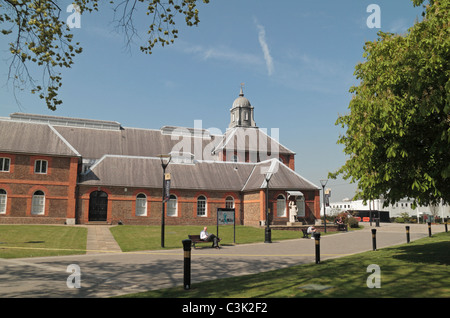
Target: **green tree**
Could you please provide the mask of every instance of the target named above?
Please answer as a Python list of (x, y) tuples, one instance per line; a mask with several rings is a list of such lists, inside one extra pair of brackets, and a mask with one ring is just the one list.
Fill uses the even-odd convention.
[(425, 5), (423, 0), (413, 0), (415, 7), (424, 4), (423, 20), (417, 22), (403, 35), (379, 32), (377, 40), (365, 43), (363, 56), (365, 61), (355, 66), (355, 75), (360, 84), (351, 88), (352, 98), (349, 104), (349, 114), (338, 117), (336, 124), (345, 129), (345, 133), (339, 137), (338, 143), (344, 144), (344, 151), (348, 158), (343, 166), (337, 171), (328, 175), (332, 178), (342, 175), (344, 179), (358, 183), (359, 195), (365, 200), (383, 196), (386, 204), (393, 203), (404, 197), (414, 198), (416, 204), (437, 204), (441, 198), (446, 202), (450, 202), (450, 67), (450, 23), (450, 0), (431, 0)]
[[(56, 1), (28, 0), (0, 0), (0, 33), (12, 38), (8, 48), (12, 56), (8, 74), (8, 81), (12, 81), (14, 88), (22, 90), (29, 86), (32, 93), (37, 93), (41, 99), (44, 99), (48, 108), (54, 110), (63, 102), (58, 97), (58, 91), (62, 84), (61, 69), (71, 67), (74, 63), (74, 57), (82, 52), (82, 48), (79, 42), (74, 42), (73, 35), (65, 20), (67, 16), (61, 13), (67, 8), (61, 8)], [(145, 12), (149, 19), (148, 37), (145, 44), (140, 47), (142, 52), (151, 54), (154, 46), (159, 42), (162, 46), (172, 44), (178, 35), (178, 30), (175, 25), (176, 16), (180, 15), (184, 18), (186, 25), (193, 26), (199, 24), (199, 13), (196, 4), (201, 0), (169, 0), (165, 1), (157, 0), (122, 0), (117, 3), (110, 0), (109, 5), (113, 7), (115, 14), (114, 21), (118, 30), (123, 31), (128, 45), (137, 31), (133, 23), (135, 14)], [(99, 11), (99, 0), (73, 0), (73, 6), (80, 15), (86, 12)], [(35, 65), (42, 72), (41, 76), (34, 76)], [(209, 0), (202, 0), (203, 3), (209, 3)], [(42, 79), (37, 82), (36, 77)]]

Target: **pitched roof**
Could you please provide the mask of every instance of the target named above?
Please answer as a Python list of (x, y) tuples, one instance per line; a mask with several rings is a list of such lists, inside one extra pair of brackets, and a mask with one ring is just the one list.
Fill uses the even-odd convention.
[[(96, 185), (158, 188), (162, 188), (162, 170), (160, 158), (148, 157), (116, 156), (107, 155), (100, 160), (84, 175), (80, 179), (80, 184)], [(167, 173), (171, 173), (171, 188), (182, 189), (200, 189), (232, 191), (240, 191), (243, 185), (253, 169), (253, 165), (249, 164), (243, 164), (237, 165), (229, 162), (209, 161), (196, 161), (192, 164), (180, 163), (170, 163), (166, 170)]]
[[(170, 163), (166, 171), (171, 173), (171, 188), (178, 189), (212, 190), (221, 191), (253, 191), (266, 187), (263, 170), (272, 164), (274, 159), (261, 163), (237, 163), (218, 161), (196, 161), (191, 164)], [(100, 160), (84, 175), (80, 179), (79, 183), (84, 185), (103, 186), (114, 186), (156, 188), (162, 188), (162, 170), (160, 158), (148, 157), (118, 156), (107, 155)], [(315, 190), (319, 188), (300, 176), (280, 162), (278, 171), (273, 171), (273, 176), (270, 182), (270, 189), (293, 190)]]
[[(228, 129), (224, 135), (222, 141), (216, 146), (216, 151), (220, 150), (235, 149), (237, 146), (239, 150), (249, 151), (254, 153), (259, 152), (262, 156), (266, 155), (267, 158), (272, 158), (279, 154), (294, 154), (296, 153), (279, 143), (278, 136), (269, 136), (265, 129), (252, 127), (247, 128), (243, 127), (233, 127), (235, 128)], [(276, 130), (272, 130), (272, 134), (276, 134)]]
[(10, 120), (0, 120), (0, 151), (9, 152), (47, 155), (64, 156), (80, 156), (80, 154), (56, 131), (49, 124), (21, 122)]
[[(13, 113), (10, 122), (22, 122), (22, 126), (42, 124), (52, 128), (61, 139), (67, 141), (68, 145), (85, 159), (100, 159), (103, 155), (154, 156), (164, 153), (169, 153), (173, 151), (191, 153), (199, 160), (215, 160), (214, 156), (220, 151), (249, 151), (251, 156), (259, 151), (258, 161), (278, 157), (278, 154), (296, 154), (278, 142), (278, 136), (268, 136), (264, 129), (236, 127), (228, 130), (222, 135), (212, 135), (209, 130), (203, 129), (169, 126), (165, 126), (160, 129), (146, 129), (122, 127), (118, 122), (38, 115)], [(257, 162), (256, 158), (250, 158), (250, 161)]]
[(83, 128), (76, 127), (54, 126), (57, 131), (68, 140), (71, 145), (81, 153), (84, 158), (95, 159), (99, 159), (105, 155), (145, 156), (150, 157), (169, 153), (175, 149), (181, 151), (189, 153), (194, 153), (196, 144), (200, 145), (202, 153), (207, 144), (214, 141), (214, 136), (201, 137), (197, 137), (190, 135), (182, 134), (182, 132), (165, 133), (165, 130), (144, 129), (134, 128), (123, 128), (120, 130), (110, 130)]
[(245, 185), (242, 190), (245, 191), (259, 189), (268, 187), (265, 178), (267, 173), (270, 173), (269, 186), (270, 189), (285, 190), (318, 190), (320, 188), (297, 173), (284, 164), (275, 159), (271, 159), (255, 164), (255, 169), (249, 177)]

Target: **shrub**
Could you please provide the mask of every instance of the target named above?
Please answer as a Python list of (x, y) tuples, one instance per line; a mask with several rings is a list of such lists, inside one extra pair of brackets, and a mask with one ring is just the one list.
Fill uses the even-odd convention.
[(353, 217), (349, 217), (348, 220), (348, 224), (350, 228), (358, 228), (359, 226), (359, 224), (357, 220), (355, 220), (357, 219)]
[(405, 223), (405, 222), (404, 218), (400, 217), (398, 217), (395, 219), (395, 223)]

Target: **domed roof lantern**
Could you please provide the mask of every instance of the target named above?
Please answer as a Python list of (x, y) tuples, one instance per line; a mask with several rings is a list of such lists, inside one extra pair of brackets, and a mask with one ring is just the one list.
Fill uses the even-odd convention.
[(232, 108), (239, 107), (251, 107), (251, 104), (249, 100), (245, 97), (244, 96), (242, 84), (241, 85), (239, 97), (235, 99), (235, 100), (233, 103)]
[(253, 114), (253, 107), (248, 99), (244, 97), (243, 88), (243, 82), (241, 85), (239, 96), (234, 101), (232, 107), (230, 111), (231, 119), (230, 123), (229, 128), (240, 127), (256, 127)]

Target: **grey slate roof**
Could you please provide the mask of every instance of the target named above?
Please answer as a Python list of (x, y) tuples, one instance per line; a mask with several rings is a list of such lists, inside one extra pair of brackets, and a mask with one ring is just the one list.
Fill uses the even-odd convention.
[[(252, 191), (266, 187), (264, 175), (260, 167), (269, 166), (276, 158), (268, 161), (254, 164), (250, 163), (236, 163), (217, 161), (197, 161), (193, 164), (186, 164), (170, 163), (166, 171), (171, 173), (171, 189), (187, 189), (229, 191)], [(162, 188), (162, 170), (160, 158), (144, 157), (116, 156), (107, 155), (100, 160), (84, 175), (80, 178), (79, 183), (83, 185), (103, 186), (114, 186), (156, 188)], [(282, 163), (279, 163), (278, 171), (274, 173), (269, 183), (270, 189), (293, 190), (315, 190), (319, 188), (303, 178)]]
[[(222, 135), (211, 135), (208, 130), (168, 126), (157, 129), (144, 129), (123, 127), (117, 122), (37, 115), (15, 113), (11, 115), (11, 120), (5, 120), (5, 126), (8, 121), (15, 127), (24, 127), (25, 131), (33, 130), (36, 125), (41, 125), (38, 133), (21, 136), (30, 141), (22, 143), (24, 152), (33, 152), (38, 145), (34, 145), (33, 138), (27, 138), (39, 136), (42, 148), (49, 132), (44, 132), (43, 125), (52, 130), (78, 154), (87, 159), (100, 159), (103, 155), (156, 156), (160, 154), (168, 154), (174, 149), (195, 154), (198, 160), (211, 160), (210, 153), (204, 153), (202, 149), (214, 150), (216, 154), (220, 151), (231, 149), (234, 153), (235, 147), (240, 147), (239, 151), (259, 152), (263, 154), (272, 154), (272, 146), (276, 147), (276, 151), (282, 154), (295, 154), (261, 129), (255, 128), (244, 128), (240, 127), (229, 129)], [(61, 156), (68, 152), (62, 149)], [(262, 156), (260, 160), (271, 158)], [(195, 150), (196, 145), (202, 148)], [(185, 146), (179, 150), (181, 144)]]
[(54, 126), (57, 131), (76, 149), (81, 153), (84, 158), (95, 159), (99, 159), (105, 155), (148, 156), (146, 157), (156, 156), (160, 154), (167, 154), (171, 152), (177, 144), (181, 142), (183, 137), (190, 144), (189, 149), (181, 149), (184, 151), (194, 153), (194, 144), (198, 142), (202, 145), (202, 149), (208, 144), (214, 140), (214, 136), (207, 138), (192, 137), (192, 138), (164, 133), (160, 130), (129, 128), (123, 128), (120, 130), (108, 130), (84, 128), (59, 126)]
[(56, 131), (49, 124), (19, 122), (7, 120), (0, 120), (0, 151), (6, 152), (23, 153), (60, 156), (80, 156), (80, 154)]
[(284, 164), (275, 159), (272, 159), (255, 164), (255, 169), (249, 177), (245, 185), (242, 190), (244, 191), (265, 188), (267, 186), (265, 178), (267, 172), (273, 171), (272, 175), (269, 181), (269, 189), (286, 190), (316, 190), (320, 188), (301, 176)]
[[(270, 145), (267, 150), (264, 145), (271, 144), (272, 138), (259, 129), (253, 128), (240, 128), (230, 129), (223, 135), (211, 135), (205, 130), (196, 131), (186, 128), (167, 126), (159, 130), (131, 128), (123, 128), (117, 122), (86, 121), (87, 127), (82, 127), (82, 120), (72, 121), (68, 118), (61, 118), (49, 116), (33, 116), (26, 122), (27, 116), (16, 115), (15, 119), (0, 119), (0, 151), (8, 152), (61, 156), (73, 156), (98, 160), (87, 173), (80, 175), (79, 183), (88, 185), (119, 186), (157, 188), (162, 188), (162, 170), (158, 154), (170, 154), (174, 150), (195, 153), (197, 145), (203, 153), (203, 149), (221, 151), (230, 146), (244, 146), (247, 151), (261, 150), (271, 152)], [(266, 187), (263, 169), (278, 163), (278, 159), (272, 159), (256, 163), (238, 163), (218, 161), (212, 160), (196, 160), (190, 164), (172, 161), (167, 171), (172, 173), (172, 189), (193, 189), (233, 191), (253, 191)], [(315, 190), (319, 188), (280, 162), (269, 183), (271, 189), (290, 190)], [(277, 143), (280, 153), (294, 153)], [(240, 143), (256, 135), (257, 143)], [(110, 128), (97, 128), (104, 124)]]
[(272, 137), (268, 135), (269, 131), (265, 131), (261, 128), (249, 127), (251, 128), (238, 127), (227, 129), (222, 140), (216, 148), (217, 150), (230, 149), (237, 146), (240, 150), (244, 149), (251, 152), (261, 152), (264, 154), (272, 154), (272, 147), (277, 152), (281, 154), (295, 154), (295, 153), (282, 145), (276, 140), (277, 136)]

